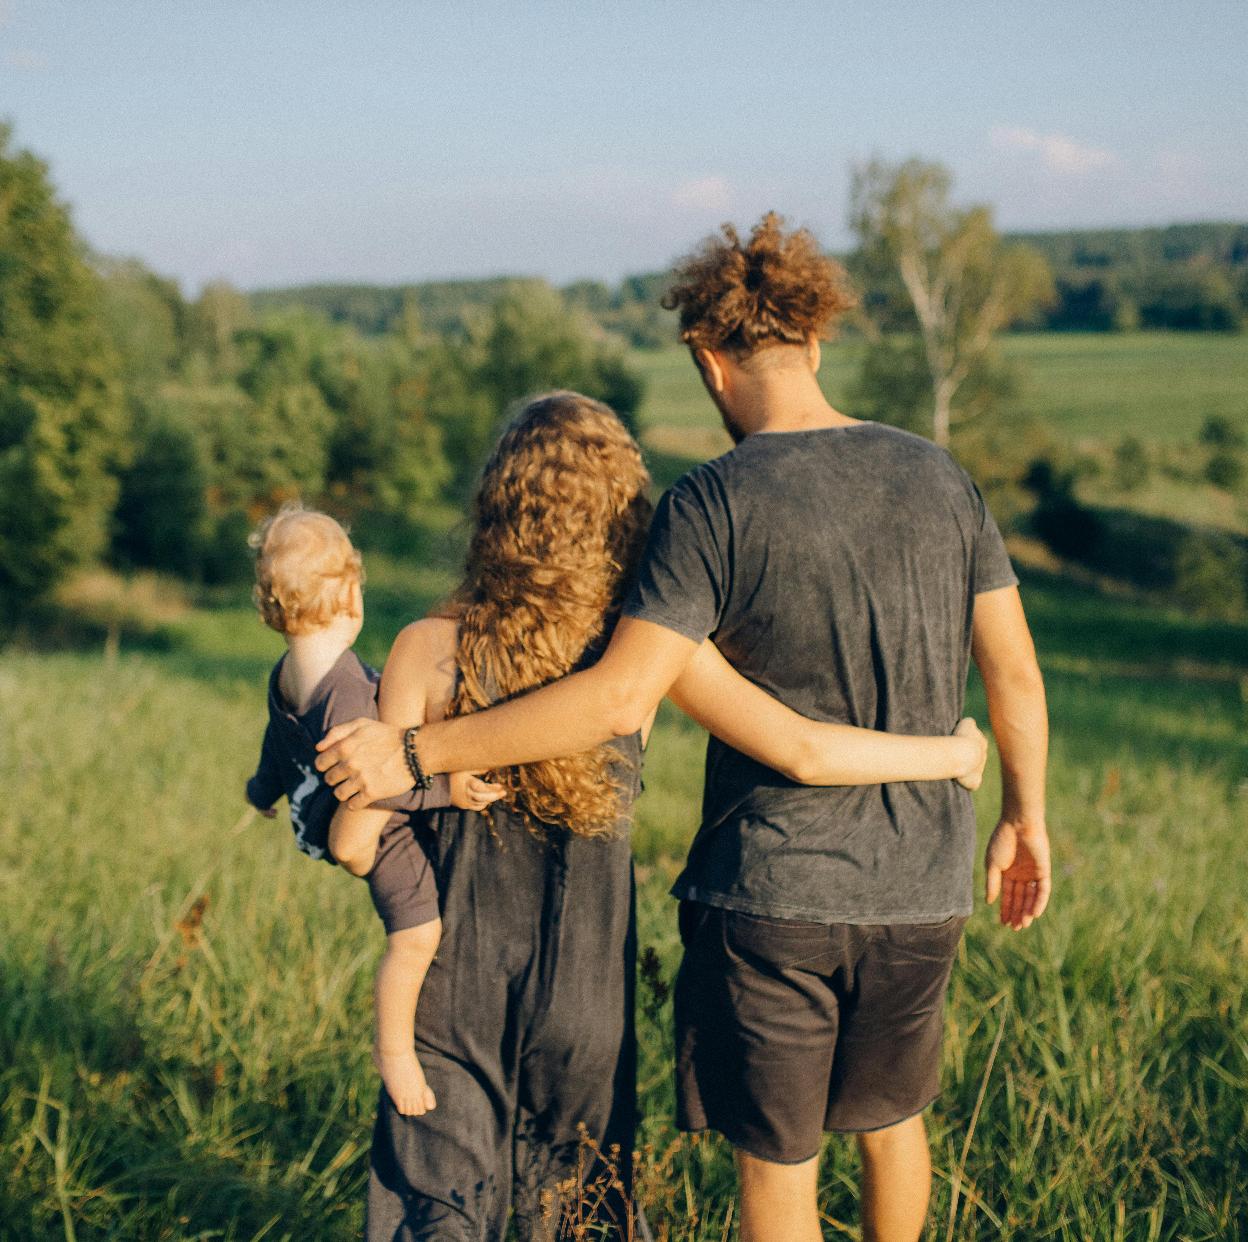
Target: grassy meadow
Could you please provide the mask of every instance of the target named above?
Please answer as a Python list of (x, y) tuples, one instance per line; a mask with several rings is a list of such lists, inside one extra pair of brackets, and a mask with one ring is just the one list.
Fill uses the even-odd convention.
[[(1072, 438), (1115, 438), (1130, 434), (1154, 440), (1194, 440), (1207, 416), (1220, 414), (1248, 425), (1248, 336), (1207, 333), (1020, 333), (1002, 338), (1005, 359), (1020, 364), (1023, 382), (1016, 404)], [(703, 429), (707, 424), (707, 403), (684, 348), (632, 353), (631, 359), (648, 383), (642, 417), (643, 424)], [(825, 344), (820, 374), (825, 390), (851, 414), (847, 394), (857, 374), (860, 340), (850, 337)]]
[[(59, 650), (37, 636), (0, 654), (0, 954), (0, 1240), (349, 1240), (359, 1232), (376, 1080), (369, 1064), (371, 973), (383, 941), (363, 885), (295, 852), (285, 823), (248, 814), (241, 799), (263, 727), (263, 676), (281, 645), (251, 614), (243, 590), (177, 608), (112, 652), (91, 632)], [(968, 928), (950, 994), (943, 1097), (930, 1115), (936, 1177), (929, 1238), (1165, 1242), (1248, 1239), (1248, 886), (1241, 861), (1248, 818), (1248, 632), (1032, 572), (1023, 585), (1048, 680), (1054, 731), (1051, 804), (1057, 890), (1049, 913), (1025, 934), (1004, 932), (981, 907)], [(700, 732), (666, 709), (652, 739), (636, 833), (642, 946), (653, 948), (659, 967), (641, 987), (640, 1195), (657, 1236), (670, 1242), (715, 1242), (735, 1236), (732, 1162), (717, 1138), (683, 1139), (671, 1125), (670, 1006), (662, 992), (678, 961), (674, 903), (665, 895), (697, 818), (701, 776)], [(363, 654), (379, 662), (395, 630), (449, 587), (462, 534), (452, 520), (426, 531), (412, 559), (370, 553)], [(1036, 350), (1032, 382), (1057, 411), (1063, 371), (1080, 356), (1098, 373), (1084, 410), (1115, 434), (1130, 427), (1134, 399), (1125, 379), (1150, 366), (1148, 417), (1165, 415), (1157, 394), (1169, 346), (1143, 337), (1124, 343), (1117, 390), (1086, 339), (1017, 340), (1010, 347)], [(715, 450), (715, 420), (679, 350), (649, 356), (648, 441), (657, 470)], [(858, 1237), (852, 1146), (830, 1139), (821, 1179), (826, 1237)], [(1201, 339), (1188, 367), (1230, 409), (1247, 376), (1243, 342)], [(998, 789), (991, 778), (978, 798), (982, 832), (990, 828)], [(850, 361), (832, 350), (830, 385), (849, 375)], [(971, 710), (983, 717), (982, 695), (971, 685)]]

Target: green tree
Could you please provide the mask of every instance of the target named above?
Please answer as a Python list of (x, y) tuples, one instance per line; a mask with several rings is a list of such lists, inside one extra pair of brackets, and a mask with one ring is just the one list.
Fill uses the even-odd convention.
[(419, 333), (414, 308), (404, 328), (381, 338), (366, 340), (350, 329), (338, 330), (313, 358), (312, 375), (334, 418), (328, 446), (327, 485), (330, 493), (357, 506), (408, 519), (418, 518), (421, 507), (438, 497), (451, 476), (442, 445), (442, 429), (430, 410), (430, 350)]
[(1112, 273), (1088, 276), (1077, 269), (1074, 273), (1061, 276), (1055, 281), (1055, 301), (1044, 319), (1044, 326), (1051, 330), (1068, 331), (1128, 331), (1139, 326), (1139, 312), (1134, 302), (1123, 293), (1118, 279)]
[(208, 480), (201, 442), (179, 408), (161, 402), (154, 410), (142, 409), (136, 422), (134, 455), (121, 476), (121, 486), (114, 519), (113, 559), (124, 566), (156, 569), (192, 579), (202, 577), (205, 552), (211, 529), (207, 501)]
[(235, 580), (249, 571), (245, 540), (250, 524), (263, 512), (299, 494), (284, 466), (284, 455), (272, 429), (264, 427), (256, 403), (234, 384), (171, 384), (138, 416), (135, 460), (123, 476), (114, 556), (124, 564), (145, 565), (209, 581)]
[(547, 286), (535, 284), (507, 290), (489, 310), (470, 321), (467, 341), (443, 345), (443, 370), (435, 403), (443, 422), (457, 492), (462, 495), (478, 470), (508, 409), (517, 401), (542, 390), (568, 387), (609, 403), (629, 428), (635, 430), (635, 417), (643, 392), (641, 380), (629, 369), (621, 349), (594, 335), (594, 329)]
[(319, 352), (325, 348), (333, 333), (329, 326), (309, 315), (291, 314), (272, 317), (259, 326), (239, 332), (235, 338), (243, 360), (237, 383), (250, 402), (238, 409), (242, 420), (228, 429), (229, 444), (219, 440), (214, 449), (220, 462), (233, 461), (231, 470), (240, 498), (251, 507), (268, 508), (298, 496), (317, 498), (325, 489), (333, 415), (313, 374)]
[(166, 381), (181, 361), (185, 347), (189, 313), (176, 282), (153, 273), (137, 260), (120, 260), (104, 258), (96, 261), (102, 280), (102, 320), (120, 360), (123, 384), (128, 396), (137, 397), (153, 391)]
[(930, 425), (934, 441), (947, 446), (959, 392), (977, 372), (985, 376), (992, 368), (995, 335), (1053, 297), (1052, 277), (1045, 259), (1029, 247), (1002, 244), (987, 207), (956, 208), (948, 201), (952, 177), (942, 166), (914, 160), (894, 165), (875, 160), (854, 169), (850, 218), (860, 244), (852, 266), (868, 288), (862, 306), (870, 336), (894, 329), (917, 329), (930, 382)]
[(206, 380), (234, 377), (242, 362), (238, 346), (239, 335), (253, 326), (254, 320), (250, 303), (244, 295), (225, 282), (214, 282), (205, 286), (196, 302), (187, 311), (187, 348), (194, 362), (193, 370)]
[(1248, 476), (1248, 437), (1241, 426), (1225, 415), (1211, 415), (1203, 422), (1198, 441), (1212, 450), (1204, 467), (1204, 477), (1220, 489), (1233, 492), (1239, 490)]
[(1224, 448), (1213, 451), (1205, 467), (1205, 478), (1220, 489), (1233, 492), (1239, 490), (1248, 474), (1248, 460), (1242, 450)]
[(930, 377), (921, 342), (917, 336), (897, 333), (881, 334), (867, 342), (858, 374), (851, 391), (852, 407), (860, 417), (897, 426), (919, 433), (926, 431), (930, 418)]
[(1195, 260), (1187, 264), (1148, 269), (1136, 277), (1135, 285), (1141, 324), (1147, 328), (1233, 332), (1239, 331), (1243, 321), (1243, 312), (1238, 293), (1228, 274), (1208, 261)]
[(68, 569), (97, 555), (105, 546), (116, 489), (115, 470), (124, 453), (124, 421), (116, 357), (103, 326), (100, 281), (89, 265), (66, 208), (57, 200), (45, 165), (29, 152), (12, 149), (9, 128), (0, 126), (0, 608), (11, 615), (27, 600), (51, 588)]
[(1211, 415), (1206, 418), (1199, 434), (1200, 443), (1215, 449), (1241, 449), (1248, 446), (1248, 434), (1231, 419), (1223, 415)]

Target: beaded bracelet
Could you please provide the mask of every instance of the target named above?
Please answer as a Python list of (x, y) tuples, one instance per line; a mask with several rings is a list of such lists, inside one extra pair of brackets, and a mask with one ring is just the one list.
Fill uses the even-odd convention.
[(424, 772), (415, 744), (416, 738), (421, 726), (417, 725), (409, 728), (405, 731), (403, 737), (404, 753), (408, 768), (414, 782), (414, 787), (426, 791), (432, 788), (433, 778)]

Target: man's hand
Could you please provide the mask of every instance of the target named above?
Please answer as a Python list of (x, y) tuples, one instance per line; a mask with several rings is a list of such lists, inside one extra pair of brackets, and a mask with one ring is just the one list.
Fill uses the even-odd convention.
[(991, 905), (1001, 896), (1000, 922), (1017, 930), (1026, 928), (1045, 911), (1051, 892), (1051, 867), (1048, 835), (1044, 825), (1019, 823), (1002, 818), (991, 836), (986, 851), (986, 900)]
[(457, 772), (450, 775), (449, 782), (451, 805), (460, 809), (482, 812), (491, 804), (504, 796), (507, 791), (502, 784), (482, 780), (480, 773)]
[(333, 728), (317, 745), (318, 754), (315, 764), (333, 790), (335, 797), (353, 810), (361, 810), (382, 799), (399, 796), (415, 785), (404, 754), (403, 739), (405, 728), (373, 719), (359, 718)]
[(954, 735), (968, 739), (971, 744), (971, 761), (966, 770), (955, 777), (960, 785), (973, 792), (981, 786), (988, 755), (987, 740), (974, 719), (969, 716), (960, 720), (954, 731)]

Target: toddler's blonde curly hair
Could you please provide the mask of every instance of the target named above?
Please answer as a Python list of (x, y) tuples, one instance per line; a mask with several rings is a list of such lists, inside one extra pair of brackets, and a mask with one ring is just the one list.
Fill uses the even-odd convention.
[(361, 558), (342, 526), (327, 514), (307, 509), (298, 504), (289, 504), (261, 524), (249, 537), (248, 544), (256, 553), (256, 581), (252, 597), (265, 624), (281, 634), (299, 635), (325, 628), (338, 616), (351, 610), (354, 586), (363, 584), (364, 574)]

